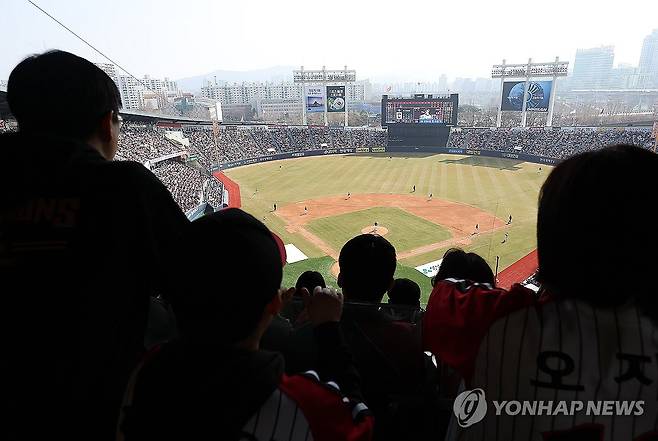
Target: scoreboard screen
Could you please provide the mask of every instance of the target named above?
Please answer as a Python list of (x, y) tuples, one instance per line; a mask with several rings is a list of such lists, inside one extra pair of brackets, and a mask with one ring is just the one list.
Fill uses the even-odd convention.
[(458, 104), (457, 95), (454, 94), (449, 97), (441, 98), (424, 97), (404, 98), (390, 98), (384, 94), (382, 101), (382, 125), (407, 124), (422, 124), (450, 126), (457, 124), (457, 112)]

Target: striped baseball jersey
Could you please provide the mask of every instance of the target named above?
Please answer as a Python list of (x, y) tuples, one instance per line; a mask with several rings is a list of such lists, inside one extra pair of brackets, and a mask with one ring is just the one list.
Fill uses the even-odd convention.
[(423, 320), (423, 345), (426, 350), (430, 351), (444, 363), (458, 371), (467, 382), (471, 379), (474, 363), (482, 340), (493, 323), (498, 319), (518, 310), (542, 301), (534, 292), (519, 285), (514, 285), (511, 290), (495, 288), (488, 284), (452, 279), (446, 279), (436, 283), (428, 301), (427, 307)]
[(284, 376), (280, 384), (245, 425), (242, 430), (242, 439), (247, 440), (269, 441), (271, 440), (288, 441), (335, 440), (343, 439), (360, 440), (369, 440), (372, 429), (372, 421), (365, 403), (351, 401), (347, 398), (340, 399), (340, 388), (335, 382), (321, 383), (316, 371), (309, 371), (302, 375)]
[[(118, 430), (121, 439), (128, 441), (151, 439), (160, 441), (190, 439), (204, 439), (276, 441), (332, 440), (367, 441), (372, 438), (374, 419), (360, 397), (358, 375), (345, 348), (337, 321), (316, 326), (315, 334), (320, 350), (318, 373), (311, 371), (301, 375), (285, 375), (283, 357), (276, 353), (203, 343), (175, 341), (153, 348), (134, 371), (125, 393)], [(337, 380), (341, 387), (333, 382), (320, 382), (320, 376)]]
[(519, 310), (495, 322), (481, 344), (470, 389), (481, 388), (486, 396), (487, 411), (483, 420), (465, 428), (457, 427), (454, 440), (560, 440), (598, 441), (658, 439), (658, 327), (633, 304), (615, 308), (597, 308), (577, 300), (565, 300)]

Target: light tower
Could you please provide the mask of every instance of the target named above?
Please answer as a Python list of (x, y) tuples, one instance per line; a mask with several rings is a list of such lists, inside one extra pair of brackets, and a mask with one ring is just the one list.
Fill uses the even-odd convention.
[(336, 97), (343, 100), (344, 124), (346, 128), (349, 124), (348, 119), (348, 87), (356, 81), (356, 71), (347, 69), (345, 65), (343, 70), (327, 70), (325, 65), (321, 70), (305, 70), (302, 65), (300, 70), (293, 70), (293, 82), (303, 84), (302, 91), (303, 124), (307, 124), (306, 85), (321, 85), (324, 99), (324, 125), (328, 125), (328, 112), (334, 112), (338, 113), (342, 110), (328, 110), (328, 99), (327, 92), (331, 87), (339, 96), (340, 92), (340, 87), (342, 87), (342, 96)]
[[(557, 56), (554, 62), (540, 63), (533, 63), (531, 58), (527, 64), (507, 64), (505, 59), (501, 65), (494, 65), (492, 69), (492, 78), (501, 78), (501, 93), (498, 105), (497, 121), (496, 126), (501, 127), (502, 111), (522, 111), (522, 117), (521, 126), (526, 127), (528, 107), (529, 103), (534, 105), (533, 96), (534, 91), (538, 89), (542, 89), (540, 85), (532, 80), (537, 79), (543, 79), (543, 82), (550, 82), (551, 86), (549, 90), (549, 101), (546, 109), (533, 107), (534, 111), (548, 111), (546, 126), (551, 126), (555, 99), (557, 87), (557, 81), (558, 77), (566, 77), (568, 73), (568, 62), (559, 60)], [(506, 109), (505, 93), (506, 89), (506, 84), (508, 89), (513, 89), (512, 85), (519, 86), (523, 81), (523, 89), (522, 100), (520, 109)], [(506, 79), (520, 81), (514, 82), (505, 82)], [(551, 78), (551, 81), (547, 81), (546, 78)]]

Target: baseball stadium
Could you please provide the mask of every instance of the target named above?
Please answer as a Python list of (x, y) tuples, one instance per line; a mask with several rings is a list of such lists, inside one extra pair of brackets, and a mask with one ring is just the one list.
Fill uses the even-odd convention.
[[(7, 440), (69, 439), (172, 440), (195, 439), (325, 441), (472, 440), (658, 440), (658, 406), (656, 401), (658, 296), (642, 283), (657, 267), (658, 232), (638, 221), (654, 198), (658, 168), (658, 89), (626, 91), (638, 103), (630, 121), (603, 123), (605, 110), (593, 104), (594, 116), (579, 126), (566, 99), (555, 113), (557, 79), (568, 76), (568, 61), (494, 65), (491, 75), (501, 86), (487, 110), (460, 102), (460, 94), (450, 92), (377, 93), (375, 100), (357, 102), (355, 70), (292, 70), (292, 81), (260, 85), (205, 82), (198, 96), (178, 90), (175, 82), (145, 79), (135, 104), (125, 86), (142, 81), (130, 76), (117, 76), (114, 64), (94, 63), (68, 51), (54, 50), (26, 57), (16, 65), (0, 91), (0, 286), (6, 289), (1, 387), (6, 396)], [(230, 91), (250, 102), (232, 103)], [(286, 90), (295, 97), (267, 99)], [(613, 117), (628, 117), (621, 107)]]
[[(536, 205), (539, 189), (551, 167), (507, 159), (441, 154), (399, 154), (373, 153), (299, 158), (244, 166), (227, 170), (221, 180), (237, 184), (232, 187), (239, 193), (242, 208), (259, 218), (285, 241), (290, 263), (285, 267), (284, 286), (293, 286), (297, 276), (307, 270), (321, 271), (326, 280), (335, 280), (338, 270), (336, 263), (340, 249), (349, 239), (362, 233), (381, 234), (394, 245), (398, 258), (397, 277), (409, 278), (421, 285), (424, 304), (431, 290), (430, 279), (421, 270), (438, 264), (447, 249), (457, 247), (483, 255), (491, 267), (502, 271), (535, 250)], [(530, 260), (529, 274), (535, 269)]]

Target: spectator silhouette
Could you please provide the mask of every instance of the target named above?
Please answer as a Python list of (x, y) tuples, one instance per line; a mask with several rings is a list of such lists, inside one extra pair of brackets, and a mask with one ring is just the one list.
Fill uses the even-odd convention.
[[(655, 398), (655, 389), (647, 386), (658, 379), (655, 363), (658, 301), (654, 289), (642, 287), (640, 280), (658, 267), (658, 233), (647, 228), (643, 219), (630, 215), (655, 197), (655, 178), (658, 173), (658, 156), (641, 148), (621, 145), (581, 154), (565, 160), (550, 173), (540, 192), (537, 228), (539, 267), (537, 278), (542, 285), (544, 302), (508, 315), (492, 324), (481, 344), (471, 386), (485, 389), (488, 396), (497, 396), (514, 389), (514, 400), (541, 400), (595, 402), (644, 402), (643, 411), (631, 415), (605, 412), (588, 416), (583, 412), (561, 417), (544, 414), (514, 417), (505, 413), (495, 417), (487, 416), (482, 423), (454, 434), (455, 439), (481, 439), (495, 430), (500, 439), (576, 439), (652, 439), (655, 435), (658, 408)], [(615, 240), (601, 240), (614, 231)], [(560, 366), (561, 370), (552, 370), (551, 366)]]
[(394, 247), (383, 237), (370, 234), (362, 234), (348, 241), (341, 250), (339, 257), (340, 272), (338, 276), (338, 284), (343, 290), (346, 301), (341, 327), (355, 359), (359, 371), (362, 375), (364, 395), (377, 420), (375, 439), (400, 439), (421, 428), (422, 408), (409, 409), (398, 405), (396, 397), (416, 393), (421, 386), (423, 375), (423, 356), (418, 335), (411, 324), (396, 321), (375, 306), (381, 302), (384, 295), (393, 285), (396, 266), (396, 253)]
[[(170, 286), (173, 307), (179, 321), (181, 339), (169, 343), (150, 353), (133, 377), (127, 392), (120, 427), (127, 440), (136, 439), (178, 440), (183, 439), (249, 439), (262, 440), (279, 439), (304, 440), (311, 434), (320, 433), (328, 439), (368, 440), (373, 426), (366, 409), (349, 399), (359, 400), (358, 376), (342, 338), (338, 324), (342, 308), (342, 294), (319, 288), (307, 299), (310, 319), (313, 324), (319, 349), (317, 373), (289, 377), (284, 374), (283, 358), (278, 354), (258, 349), (261, 337), (287, 297), (295, 290), (279, 290), (282, 277), (282, 263), (279, 249), (269, 230), (254, 217), (238, 209), (231, 208), (200, 218), (190, 224), (180, 254), (201, 257), (198, 261), (183, 263), (185, 273), (196, 271), (206, 275), (220, 268), (230, 276), (216, 286), (208, 286), (202, 278), (180, 280)], [(336, 381), (345, 398), (336, 387), (319, 383), (318, 376)]]
[(403, 278), (395, 279), (393, 286), (388, 293), (388, 305), (381, 308), (396, 320), (406, 321), (412, 323), (419, 323), (422, 317), (422, 310), (420, 309), (421, 289), (417, 283), (409, 279)]
[(456, 279), (470, 280), (474, 282), (485, 283), (495, 286), (495, 280), (493, 272), (489, 266), (483, 258), (477, 254), (471, 252), (467, 253), (460, 249), (456, 248), (451, 248), (444, 255), (437, 273), (432, 279), (432, 285), (439, 281), (451, 278)]
[(467, 253), (459, 249), (450, 249), (445, 254), (437, 274), (433, 280), (434, 287), (429, 299), (423, 321), (423, 346), (446, 365), (456, 370), (467, 383), (470, 381), (479, 346), (489, 327), (497, 318), (536, 302), (536, 295), (530, 290), (520, 286), (511, 291), (496, 289), (494, 275), (490, 267), (482, 257), (474, 253)]
[(295, 295), (283, 308), (281, 315), (289, 320), (294, 324), (300, 325), (306, 322), (308, 318), (306, 313), (303, 313), (304, 309), (304, 304), (302, 296), (301, 297), (302, 288), (306, 289), (308, 293), (312, 293), (317, 285), (323, 288), (327, 287), (325, 281), (322, 275), (318, 271), (308, 271), (302, 272), (297, 281), (295, 287), (296, 288)]
[(311, 294), (317, 285), (325, 289), (326, 285), (324, 278), (318, 271), (312, 271), (308, 270), (301, 274), (298, 279), (295, 286), (298, 293), (302, 288), (306, 288)]
[(0, 280), (3, 297), (1, 384), (4, 407), (3, 439), (113, 439), (122, 394), (131, 370), (143, 350), (149, 299), (176, 269), (175, 261), (163, 259), (164, 253), (173, 246), (187, 220), (161, 182), (139, 163), (110, 161), (116, 153), (120, 124), (120, 97), (116, 85), (102, 70), (83, 58), (60, 50), (28, 57), (14, 68), (8, 82), (8, 104), (19, 125), (19, 133), (0, 135), (0, 150), (4, 158), (0, 166)]
[(393, 285), (388, 294), (389, 299), (388, 303), (394, 305), (402, 305), (420, 307), (421, 290), (419, 285), (415, 282), (409, 279), (404, 278), (400, 278), (395, 280)]

